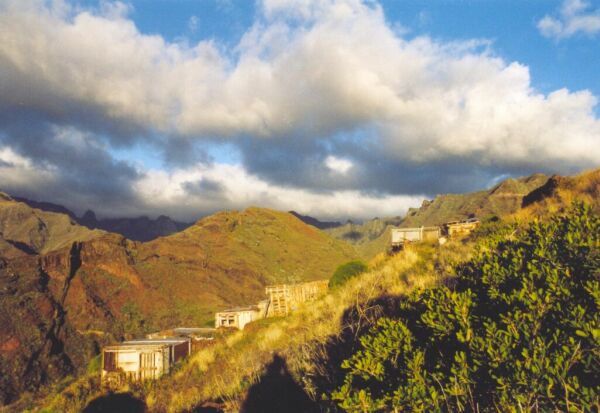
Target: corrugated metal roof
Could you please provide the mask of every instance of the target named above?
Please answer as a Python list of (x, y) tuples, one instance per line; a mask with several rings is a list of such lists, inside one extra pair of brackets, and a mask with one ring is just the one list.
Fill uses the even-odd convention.
[(181, 327), (177, 328), (174, 328), (173, 331), (175, 333), (189, 334), (198, 333), (210, 333), (215, 332), (216, 329), (207, 327), (203, 328), (189, 327), (191, 328), (185, 327)]
[(259, 310), (258, 307), (254, 306), (249, 306), (247, 307), (238, 307), (224, 310), (217, 312), (220, 313), (230, 313), (248, 311), (257, 311)]
[(141, 339), (129, 340), (121, 343), (125, 345), (134, 344), (138, 345), (141, 344), (149, 344), (147, 345), (156, 344), (178, 344), (188, 342), (188, 338), (173, 337), (167, 338), (145, 339)]

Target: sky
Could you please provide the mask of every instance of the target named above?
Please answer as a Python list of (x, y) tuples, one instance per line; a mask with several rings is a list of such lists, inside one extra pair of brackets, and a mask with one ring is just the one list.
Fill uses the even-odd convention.
[(188, 222), (219, 210), (257, 206), (296, 211), (323, 219), (357, 219), (399, 215), (440, 193), (480, 190), (502, 179), (540, 172), (570, 174), (600, 166), (600, 2), (581, 0), (255, 0), (73, 0), (0, 0), (0, 190), (15, 195), (62, 204), (79, 213), (92, 208), (101, 218), (164, 214)]

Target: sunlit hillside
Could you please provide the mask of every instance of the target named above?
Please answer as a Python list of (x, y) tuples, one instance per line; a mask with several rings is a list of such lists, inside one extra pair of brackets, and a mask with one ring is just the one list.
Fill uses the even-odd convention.
[(132, 242), (119, 235), (85, 228), (75, 224), (67, 215), (39, 211), (5, 196), (0, 203), (1, 246), (0, 285), (2, 292), (0, 303), (0, 399), (5, 403), (15, 401), (23, 391), (53, 384), (67, 376), (81, 374), (102, 345), (160, 329), (188, 325), (198, 326), (214, 325), (214, 312), (233, 306), (254, 304), (264, 296), (264, 289), (267, 284), (312, 280), (326, 278), (340, 264), (356, 257), (353, 248), (303, 223), (291, 214), (253, 207), (243, 212), (224, 212), (201, 220), (183, 232), (148, 243)]

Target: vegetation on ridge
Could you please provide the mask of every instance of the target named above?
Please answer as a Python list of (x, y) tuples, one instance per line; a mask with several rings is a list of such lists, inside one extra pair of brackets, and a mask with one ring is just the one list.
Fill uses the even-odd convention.
[(456, 279), (451, 284), (411, 294), (408, 300), (400, 305), (400, 317), (380, 319), (370, 332), (360, 338), (360, 349), (340, 365), (347, 372), (343, 385), (331, 394), (344, 410), (351, 412), (403, 411), (422, 412), (520, 412), (547, 411), (588, 412), (600, 408), (600, 274), (600, 217), (592, 213), (590, 208), (580, 205), (568, 214), (544, 223), (536, 222), (515, 240), (498, 237), (490, 239), (475, 258), (457, 268)]
[(364, 272), (368, 269), (367, 265), (363, 261), (356, 260), (340, 265), (336, 270), (332, 276), (329, 282), (329, 288), (333, 288), (338, 287), (346, 283), (350, 279), (359, 275)]

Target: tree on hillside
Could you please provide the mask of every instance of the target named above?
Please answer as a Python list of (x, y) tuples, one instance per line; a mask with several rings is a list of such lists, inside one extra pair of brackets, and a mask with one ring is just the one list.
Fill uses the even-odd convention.
[(352, 278), (366, 271), (368, 267), (366, 264), (359, 260), (355, 260), (346, 263), (339, 266), (334, 273), (329, 282), (329, 288), (334, 288), (342, 285)]

